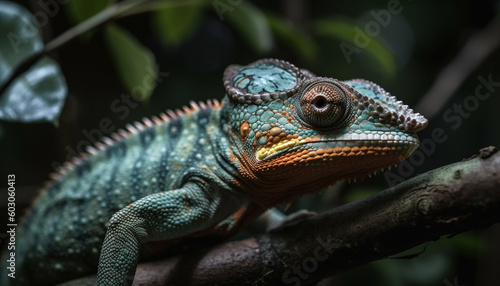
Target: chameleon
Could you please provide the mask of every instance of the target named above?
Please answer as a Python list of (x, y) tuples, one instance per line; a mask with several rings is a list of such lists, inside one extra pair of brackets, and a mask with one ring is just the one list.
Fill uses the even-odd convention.
[(296, 197), (316, 192), (340, 180), (358, 178), (400, 163), (418, 147), (419, 141), (416, 133), (427, 126), (427, 120), (373, 82), (361, 79), (342, 81), (327, 77), (320, 77), (305, 69), (301, 69), (286, 61), (275, 59), (261, 59), (245, 66), (231, 65), (224, 70), (223, 81), (226, 93), (221, 101), (193, 102), (182, 110), (168, 111), (133, 124), (107, 137), (56, 172), (37, 198), (17, 230), (15, 279), (7, 276), (6, 256), (2, 258), (1, 285), (53, 285), (97, 272), (97, 285), (132, 285), (137, 263), (151, 256), (147, 248), (153, 244), (160, 245), (179, 238), (206, 235), (229, 236), (271, 208), (291, 201)]

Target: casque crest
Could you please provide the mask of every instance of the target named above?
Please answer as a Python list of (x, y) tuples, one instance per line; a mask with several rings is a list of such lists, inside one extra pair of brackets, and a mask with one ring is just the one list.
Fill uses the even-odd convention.
[[(238, 103), (259, 104), (270, 99), (276, 99), (283, 95), (290, 96), (296, 93), (300, 88), (302, 83), (307, 77), (313, 75), (310, 73), (305, 74), (291, 63), (282, 60), (270, 59), (262, 59), (245, 66), (235, 65), (231, 65), (225, 70), (223, 79), (225, 87), (230, 99)], [(266, 82), (268, 76), (272, 76), (276, 72), (282, 72), (282, 82)], [(260, 74), (256, 73), (255, 67), (259, 68), (267, 73)], [(258, 87), (251, 83), (257, 83)]]

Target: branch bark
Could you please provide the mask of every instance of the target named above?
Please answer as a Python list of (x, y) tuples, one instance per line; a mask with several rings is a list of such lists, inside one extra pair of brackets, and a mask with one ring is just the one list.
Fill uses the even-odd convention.
[(393, 255), (428, 241), (436, 240), (445, 235), (451, 236), (468, 230), (487, 226), (500, 221), (500, 155), (493, 146), (479, 150), (480, 154), (464, 161), (441, 167), (416, 177), (365, 199), (336, 208), (322, 214), (244, 240), (229, 242), (180, 256), (172, 257), (163, 260), (140, 264), (135, 277), (135, 285), (306, 285), (315, 283), (327, 277), (367, 263)]

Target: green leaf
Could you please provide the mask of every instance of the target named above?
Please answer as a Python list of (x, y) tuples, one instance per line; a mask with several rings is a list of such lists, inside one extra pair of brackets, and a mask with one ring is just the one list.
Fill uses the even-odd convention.
[[(318, 35), (334, 38), (342, 41), (341, 45), (345, 43), (344, 50), (339, 45), (339, 51), (344, 53), (347, 59), (356, 55), (357, 53), (353, 52), (349, 55), (345, 54), (355, 50), (361, 52), (366, 51), (366, 54), (379, 66), (382, 71), (391, 76), (395, 75), (396, 67), (395, 60), (392, 54), (386, 46), (375, 37), (370, 37), (354, 24), (341, 20), (317, 20), (313, 25), (314, 32)], [(359, 39), (367, 39), (367, 41), (362, 41), (362, 45), (360, 46)]]
[(25, 73), (14, 81), (6, 90), (0, 99), (0, 118), (5, 120), (27, 122), (56, 122), (63, 106), (67, 91), (66, 83), (56, 62), (46, 56), (35, 64)]
[(267, 14), (267, 19), (271, 29), (278, 39), (285, 43), (288, 48), (298, 55), (302, 57), (308, 61), (312, 61), (316, 59), (317, 49), (314, 41), (307, 35), (293, 27), (290, 23), (282, 19), (270, 14)]
[(193, 33), (200, 22), (202, 13), (202, 5), (197, 4), (190, 5), (167, 8), (156, 11), (153, 15), (153, 22), (163, 44), (170, 47), (177, 47), (192, 36)]
[(224, 14), (227, 18), (241, 34), (242, 36), (255, 51), (262, 54), (270, 51), (273, 45), (273, 40), (270, 27), (263, 13), (253, 5), (245, 1), (240, 3), (234, 7), (226, 7), (227, 10)]
[[(0, 96), (0, 119), (11, 121), (28, 122), (56, 122), (63, 106), (67, 91), (65, 80), (56, 62), (45, 56), (38, 61), (25, 72), (11, 83)], [(42, 38), (38, 29), (33, 22), (33, 15), (21, 6), (10, 2), (0, 2), (0, 85), (4, 84), (16, 69), (24, 60), (43, 49)]]
[(136, 100), (143, 101), (147, 101), (155, 88), (158, 75), (155, 58), (152, 52), (140, 43), (128, 32), (116, 25), (110, 24), (105, 28), (105, 37), (106, 43), (119, 75), (124, 86)]
[(43, 44), (40, 32), (33, 22), (33, 15), (23, 7), (11, 2), (0, 2), (0, 52), (0, 84), (4, 83), (13, 71), (13, 69), (27, 58), (43, 49)]
[(90, 18), (96, 14), (103, 10), (112, 3), (116, 0), (72, 0), (67, 3), (66, 7), (66, 11), (69, 18), (76, 24), (80, 23)]

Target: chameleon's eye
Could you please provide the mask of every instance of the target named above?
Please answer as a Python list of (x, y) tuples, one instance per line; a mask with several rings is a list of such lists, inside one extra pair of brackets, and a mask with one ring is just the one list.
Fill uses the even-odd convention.
[(306, 124), (323, 129), (336, 129), (342, 127), (348, 123), (353, 111), (353, 106), (352, 98), (336, 83), (333, 80), (325, 79), (316, 80), (306, 83), (299, 93), (298, 106), (296, 105), (297, 112), (299, 116)]

